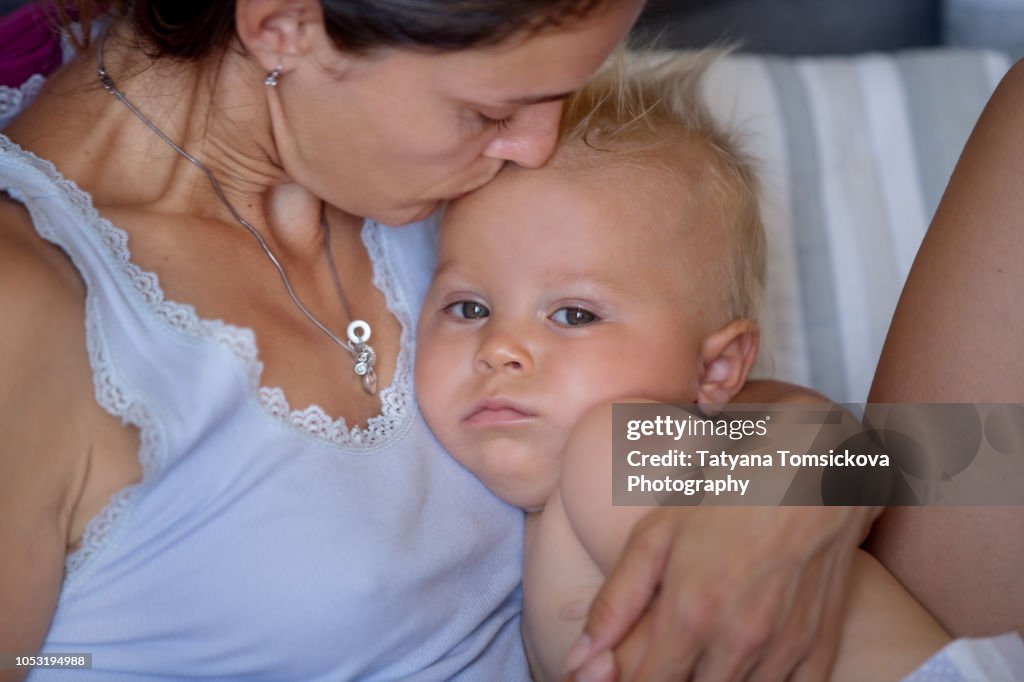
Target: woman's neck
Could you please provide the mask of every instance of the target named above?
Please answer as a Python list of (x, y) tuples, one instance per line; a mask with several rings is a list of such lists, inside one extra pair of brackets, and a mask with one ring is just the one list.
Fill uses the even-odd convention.
[[(320, 247), (320, 200), (292, 183), (278, 163), (270, 122), (267, 89), (257, 68), (236, 49), (229, 48), (217, 57), (199, 62), (150, 61), (140, 50), (130, 47), (132, 40), (122, 40), (125, 30), (115, 24), (104, 48), (104, 67), (118, 89), (157, 128), (212, 171), (230, 203), (278, 250), (315, 255)], [(60, 171), (92, 195), (97, 206), (136, 206), (165, 213), (234, 221), (203, 171), (176, 152), (123, 103), (98, 86), (96, 48), (56, 74), (34, 105), (7, 130), (12, 139), (55, 163)]]

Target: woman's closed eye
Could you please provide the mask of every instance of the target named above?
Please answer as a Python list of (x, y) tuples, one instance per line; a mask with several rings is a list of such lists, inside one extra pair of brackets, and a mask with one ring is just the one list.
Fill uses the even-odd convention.
[(450, 304), (444, 308), (445, 312), (459, 319), (468, 320), (476, 320), (489, 317), (490, 311), (486, 306), (476, 301), (470, 300), (462, 300)]
[(601, 320), (596, 314), (584, 308), (577, 306), (567, 306), (557, 309), (550, 317), (550, 319), (561, 326), (570, 327), (579, 327), (589, 325)]
[(506, 130), (511, 124), (513, 116), (511, 115), (499, 118), (496, 118), (480, 113), (480, 117), (486, 126), (492, 128), (496, 128), (499, 130)]

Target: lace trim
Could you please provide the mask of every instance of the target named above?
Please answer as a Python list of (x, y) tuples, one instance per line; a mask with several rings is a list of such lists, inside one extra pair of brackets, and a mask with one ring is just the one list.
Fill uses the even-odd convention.
[(83, 534), (80, 547), (66, 557), (63, 595), (86, 579), (88, 573), (85, 568), (106, 545), (109, 538), (133, 506), (139, 489), (158, 468), (160, 438), (158, 438), (155, 422), (139, 398), (127, 391), (109, 358), (107, 349), (102, 340), (100, 314), (93, 291), (90, 285), (86, 305), (86, 341), (90, 364), (93, 370), (95, 393), (98, 404), (108, 412), (137, 427), (140, 435), (140, 445), (138, 456), (143, 471), (142, 482), (126, 486), (113, 495), (101, 511), (88, 522)]
[(344, 418), (333, 419), (318, 406), (314, 405), (301, 410), (292, 411), (284, 394), (279, 388), (259, 387), (259, 399), (267, 411), (295, 427), (336, 444), (347, 447), (372, 447), (383, 442), (403, 424), (408, 413), (407, 406), (412, 403), (411, 369), (408, 355), (411, 344), (412, 323), (405, 300), (398, 300), (399, 290), (394, 281), (381, 239), (382, 226), (367, 220), (362, 231), (362, 239), (373, 264), (373, 285), (384, 293), (387, 307), (401, 324), (400, 346), (392, 384), (380, 391), (381, 413), (369, 419), (365, 428), (356, 426), (348, 429)]
[(0, 130), (5, 128), (34, 100), (45, 81), (45, 77), (41, 74), (34, 74), (19, 87), (0, 85)]
[[(85, 318), (87, 351), (93, 376), (94, 394), (98, 405), (110, 414), (137, 428), (140, 435), (140, 445), (137, 456), (143, 471), (142, 482), (126, 486), (113, 495), (101, 511), (88, 522), (84, 530), (79, 548), (65, 557), (65, 571), (61, 598), (86, 578), (91, 560), (107, 546), (109, 539), (134, 503), (139, 488), (158, 467), (160, 439), (157, 435), (156, 423), (142, 399), (127, 388), (125, 382), (117, 375), (116, 366), (110, 361), (100, 322), (101, 315), (97, 302), (95, 290), (89, 272), (81, 267), (75, 250), (67, 248), (66, 240), (52, 229), (46, 215), (16, 188), (10, 188), (11, 194), (26, 206), (39, 233), (42, 237), (62, 247), (72, 260), (86, 283)], [(0, 151), (5, 153), (16, 147), (4, 136), (0, 134)], [(27, 157), (31, 165), (40, 160)]]
[(24, 150), (4, 136), (0, 134), (0, 150), (20, 155), (38, 171), (44, 174), (82, 215), (84, 220), (100, 238), (110, 254), (150, 309), (173, 328), (187, 334), (216, 343), (230, 350), (244, 365), (259, 404), (274, 418), (313, 437), (344, 447), (374, 448), (394, 435), (410, 413), (409, 406), (412, 402), (410, 360), (408, 350), (411, 343), (411, 320), (407, 307), (400, 301), (379, 235), (380, 226), (368, 221), (363, 228), (362, 237), (373, 263), (374, 283), (384, 294), (389, 309), (401, 323), (400, 348), (392, 384), (380, 391), (382, 413), (369, 419), (366, 428), (348, 427), (343, 418), (333, 419), (318, 404), (292, 411), (283, 392), (280, 388), (259, 386), (263, 367), (259, 358), (254, 334), (250, 329), (237, 327), (219, 320), (206, 320), (197, 315), (193, 306), (165, 299), (156, 274), (143, 270), (131, 261), (127, 233), (115, 226), (97, 212), (90, 197), (72, 181), (63, 177), (52, 163)]

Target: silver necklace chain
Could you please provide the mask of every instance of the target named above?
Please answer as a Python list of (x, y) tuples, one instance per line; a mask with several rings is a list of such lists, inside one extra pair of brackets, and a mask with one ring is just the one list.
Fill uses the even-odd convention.
[(121, 102), (140, 120), (181, 156), (201, 170), (205, 174), (219, 199), (234, 219), (254, 237), (277, 271), (291, 300), (304, 316), (337, 345), (349, 353), (354, 363), (353, 372), (360, 380), (365, 392), (372, 395), (377, 391), (377, 380), (375, 370), (376, 354), (373, 348), (367, 343), (371, 335), (370, 325), (365, 321), (353, 318), (339, 278), (330, 246), (330, 230), (325, 219), (322, 223), (327, 260), (336, 291), (350, 322), (347, 329), (348, 343), (341, 339), (308, 310), (295, 293), (285, 270), (258, 230), (240, 215), (226, 196), (217, 178), (207, 166), (180, 147), (141, 112), (117, 87), (105, 69), (104, 58), (104, 48), (107, 35), (105, 31), (98, 44), (97, 70), (99, 81), (103, 88)]

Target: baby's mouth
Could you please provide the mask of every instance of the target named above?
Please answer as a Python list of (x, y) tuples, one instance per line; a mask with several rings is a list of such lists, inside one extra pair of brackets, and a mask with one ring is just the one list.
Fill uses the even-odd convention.
[(489, 398), (475, 404), (463, 421), (469, 424), (477, 426), (510, 426), (529, 423), (536, 419), (537, 414), (514, 402), (503, 398)]

